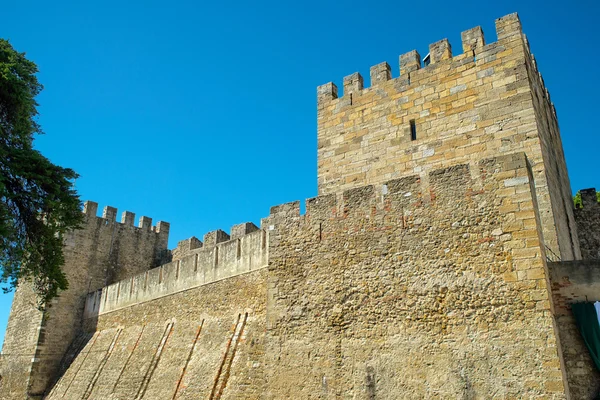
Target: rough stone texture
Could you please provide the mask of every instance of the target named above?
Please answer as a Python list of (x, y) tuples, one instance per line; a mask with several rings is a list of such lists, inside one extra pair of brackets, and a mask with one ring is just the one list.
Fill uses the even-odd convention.
[(600, 301), (600, 260), (577, 261), (548, 264), (552, 286), (552, 291), (555, 317), (559, 335), (572, 399), (594, 399), (600, 392), (600, 374), (595, 367), (577, 327), (570, 307), (572, 303), (584, 301)]
[[(306, 216), (272, 213), (269, 249), (269, 284), (267, 310), (267, 386), (265, 398), (310, 398), (317, 393), (324, 398), (561, 398), (565, 395), (546, 279), (545, 266), (527, 168), (523, 154), (483, 161), (475, 170), (466, 164), (429, 172), (429, 186), (424, 188), (418, 176), (385, 183), (386, 191), (370, 186), (346, 190), (340, 203), (330, 196), (308, 201)], [(505, 180), (523, 176), (523, 183), (506, 188)]]
[[(134, 399), (143, 394), (143, 399), (172, 399), (177, 391), (177, 399), (216, 399), (221, 398), (259, 399), (264, 383), (264, 345), (266, 289), (266, 268), (141, 304), (102, 314), (96, 320), (88, 320), (87, 327), (94, 335), (53, 389), (47, 399)], [(160, 343), (165, 340), (160, 352)]]
[[(57, 309), (64, 326), (51, 325), (34, 309), (32, 292), (25, 282), (16, 293), (2, 361), (1, 398), (24, 398), (23, 392), (45, 387), (49, 399), (303, 399), (490, 398), (589, 399), (600, 387), (600, 380), (575, 325), (570, 308), (573, 301), (598, 300), (600, 273), (598, 262), (564, 262), (582, 257), (595, 258), (600, 250), (600, 213), (590, 191), (583, 191), (584, 207), (573, 214), (569, 184), (555, 111), (515, 13), (495, 21), (499, 42), (486, 45), (480, 27), (462, 33), (464, 54), (452, 58), (450, 43), (445, 39), (430, 46), (431, 65), (421, 69), (419, 53), (412, 51), (400, 56), (401, 77), (391, 79), (391, 67), (385, 62), (370, 69), (371, 87), (366, 89), (359, 73), (344, 77), (344, 96), (340, 98), (333, 82), (318, 87), (319, 196), (306, 201), (306, 214), (301, 216), (299, 201), (274, 206), (259, 228), (251, 223), (235, 225), (229, 235), (220, 229), (206, 234), (203, 243), (194, 237), (179, 243), (170, 261), (149, 270), (166, 251), (166, 224), (152, 230), (150, 219), (142, 217), (139, 228), (130, 227), (135, 215), (125, 212), (122, 225), (113, 222), (118, 210), (105, 208), (106, 221), (95, 217), (97, 204), (87, 203), (88, 225), (66, 241), (70, 270), (77, 290), (60, 298)], [(63, 368), (57, 376), (57, 358), (47, 358), (50, 347), (60, 350)], [(411, 120), (417, 128), (417, 140), (411, 140)], [(143, 251), (131, 237), (142, 235)], [(58, 343), (59, 333), (69, 339)]]
[[(532, 165), (545, 245), (562, 260), (579, 259), (579, 248), (571, 204), (571, 192), (555, 112), (524, 37), (516, 13), (495, 21), (499, 41), (485, 45), (481, 28), (470, 29), (462, 34), (464, 53), (453, 57), (447, 39), (430, 45), (431, 65), (421, 68), (417, 52), (407, 53), (400, 58), (401, 76), (387, 81), (378, 80), (376, 85), (366, 88), (350, 85), (344, 80), (344, 94), (340, 97), (329, 89), (328, 96), (318, 95), (318, 172), (319, 194), (333, 193), (360, 185), (380, 183), (417, 173), (425, 183), (431, 170), (460, 163), (476, 164), (479, 159), (505, 153), (524, 151)], [(410, 121), (415, 121), (417, 140), (411, 142)], [(345, 91), (348, 86), (351, 96)]]
[(579, 242), (583, 260), (600, 260), (600, 205), (597, 200), (595, 188), (580, 190), (583, 206), (584, 207), (575, 209), (574, 214), (577, 226)]
[(49, 310), (43, 314), (35, 309), (36, 299), (29, 284), (25, 283), (18, 288), (14, 298), (2, 352), (0, 371), (2, 378), (2, 399), (40, 398), (56, 377), (67, 348), (79, 333), (86, 296), (89, 292), (162, 263), (167, 248), (168, 236), (168, 224), (160, 223), (153, 231), (115, 222), (117, 210), (107, 206), (102, 214), (110, 219), (96, 217), (97, 203), (87, 202), (85, 206), (85, 221), (81, 229), (67, 235), (65, 239), (65, 270), (70, 288), (54, 300)]

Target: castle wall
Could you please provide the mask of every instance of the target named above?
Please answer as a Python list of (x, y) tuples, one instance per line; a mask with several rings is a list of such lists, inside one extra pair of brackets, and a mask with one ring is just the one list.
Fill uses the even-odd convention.
[(91, 325), (94, 335), (53, 389), (47, 399), (87, 399), (108, 398), (131, 399), (138, 398), (162, 400), (175, 398), (180, 399), (259, 398), (264, 384), (264, 344), (266, 289), (266, 268), (224, 279), (187, 290), (100, 314), (96, 324)]
[(564, 398), (565, 393), (557, 340), (554, 331), (544, 251), (540, 244), (532, 181), (523, 153), (481, 161), (475, 168), (469, 163), (431, 171), (425, 184), (419, 175), (344, 191), (342, 196), (324, 195), (308, 201), (306, 217), (299, 216), (298, 202), (274, 209), (268, 223), (275, 227), (269, 234), (269, 284), (267, 310), (267, 398), (372, 398)]
[[(529, 47), (527, 44), (525, 62), (528, 73), (542, 154), (544, 169), (539, 168), (538, 172), (541, 176), (536, 179), (536, 183), (546, 178), (547, 187), (542, 186), (537, 188), (540, 205), (542, 222), (544, 226), (556, 226), (559, 253), (554, 250), (549, 251), (549, 257), (555, 261), (581, 259), (581, 254), (573, 210), (572, 193), (565, 160), (555, 107), (551, 101), (550, 95), (544, 84), (543, 78), (537, 68), (535, 57), (529, 53)], [(557, 245), (554, 236), (549, 236), (544, 242), (549, 249), (556, 249)]]
[(554, 302), (554, 311), (561, 344), (562, 351), (572, 400), (584, 400), (596, 398), (600, 390), (600, 375), (591, 358), (588, 350), (580, 334), (571, 310), (571, 304), (584, 301), (600, 301), (600, 260), (582, 260), (573, 262), (549, 263), (550, 278), (552, 283), (552, 291)]
[[(371, 87), (363, 88), (363, 78), (357, 73), (344, 77), (343, 96), (338, 97), (337, 87), (332, 83), (318, 87), (318, 181), (320, 194), (334, 193), (362, 184), (380, 184), (388, 180), (415, 174), (425, 182), (431, 170), (459, 163), (476, 164), (481, 157), (524, 151), (532, 165), (543, 227), (544, 243), (563, 260), (578, 258), (578, 243), (571, 238), (573, 229), (561, 215), (571, 213), (562, 204), (566, 199), (569, 188), (565, 165), (555, 165), (551, 157), (562, 153), (562, 149), (552, 149), (560, 140), (557, 128), (546, 128), (541, 118), (549, 108), (534, 101), (532, 83), (529, 76), (538, 72), (527, 67), (530, 57), (518, 17), (514, 14), (496, 20), (497, 42), (486, 44), (480, 27), (462, 33), (463, 54), (453, 57), (450, 43), (445, 39), (429, 46), (431, 64), (421, 69), (419, 53), (412, 51), (400, 56), (400, 77), (392, 79), (390, 66), (384, 62), (371, 68)], [(411, 135), (411, 120), (417, 133), (414, 141)], [(544, 149), (541, 142), (548, 142)]]
[(600, 260), (600, 205), (597, 200), (595, 189), (580, 190), (583, 206), (584, 207), (575, 209), (574, 212), (578, 233), (578, 238), (581, 250), (583, 260)]
[[(85, 300), (88, 293), (113, 282), (116, 278), (145, 270), (159, 263), (167, 249), (168, 233), (168, 224), (160, 221), (156, 227), (151, 227), (151, 220), (145, 216), (141, 218), (139, 227), (133, 226), (134, 214), (125, 211), (121, 224), (115, 221), (117, 209), (110, 207), (105, 207), (102, 218), (96, 217), (97, 203), (87, 202), (85, 206), (85, 220), (81, 228), (66, 235), (64, 251), (65, 261), (64, 269), (70, 287), (53, 300), (48, 310), (43, 313), (36, 310), (37, 299), (30, 289), (18, 289), (13, 304), (7, 330), (16, 334), (7, 335), (3, 347), (2, 365), (0, 374), (4, 377), (2, 385), (3, 396), (6, 391), (12, 392), (15, 399), (22, 399), (28, 396), (39, 398), (57, 377), (65, 352), (80, 330)], [(15, 370), (26, 370), (26, 374), (13, 375)], [(22, 367), (15, 367), (16, 359)], [(21, 390), (26, 387), (26, 393)]]
[(139, 274), (105, 287), (87, 295), (84, 315), (87, 319), (126, 307), (142, 303), (200, 286), (263, 268), (267, 266), (267, 240), (265, 231), (258, 230), (230, 240), (188, 251), (177, 260)]
[(3, 398), (12, 399), (23, 399), (26, 392), (30, 374), (32, 360), (35, 356), (42, 323), (43, 313), (37, 309), (37, 303), (31, 282), (22, 281), (16, 289), (11, 307), (9, 322), (6, 329), (4, 342), (0, 359), (1, 392)]
[[(397, 398), (398, 394), (410, 398), (508, 397), (525, 398), (534, 397), (565, 398), (567, 388), (561, 367), (562, 353), (555, 331), (544, 248), (540, 246), (541, 231), (531, 171), (523, 152), (480, 161), (475, 168), (469, 163), (430, 171), (426, 183), (417, 175), (309, 199), (305, 216), (300, 216), (299, 201), (272, 208), (261, 229), (232, 240), (179, 252), (181, 259), (148, 272), (148, 287), (142, 291), (135, 277), (88, 296), (85, 324), (93, 335), (56, 385), (48, 398), (134, 398), (144, 393), (144, 399), (184, 398)], [(199, 278), (212, 268), (192, 267), (200, 254), (229, 253), (242, 254), (246, 242), (268, 254), (268, 268), (238, 270), (231, 265), (249, 265), (242, 260), (217, 265), (229, 273), (212, 275), (212, 281)]]

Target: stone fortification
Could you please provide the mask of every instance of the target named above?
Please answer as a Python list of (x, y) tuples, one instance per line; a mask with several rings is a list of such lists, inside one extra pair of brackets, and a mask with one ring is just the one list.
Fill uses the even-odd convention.
[[(480, 161), (474, 170), (468, 163), (431, 171), (426, 185), (418, 175), (310, 199), (306, 204), (306, 215), (300, 215), (299, 201), (274, 207), (260, 230), (215, 246), (222, 250), (229, 245), (233, 254), (248, 241), (253, 249), (262, 249), (265, 237), (268, 267), (239, 273), (230, 263), (221, 266), (232, 278), (202, 282), (201, 277), (214, 266), (193, 268), (195, 255), (215, 249), (195, 250), (180, 260), (181, 283), (176, 279), (178, 261), (153, 270), (155, 276), (166, 270), (164, 281), (149, 279), (140, 301), (127, 280), (88, 297), (87, 327), (93, 335), (48, 398), (143, 398), (148, 399), (195, 398), (397, 398), (399, 393), (408, 398), (477, 396), (490, 397), (545, 396), (559, 398), (564, 393), (558, 339), (554, 333), (544, 248), (540, 246), (541, 230), (534, 205), (533, 181), (525, 155), (521, 153)], [(132, 281), (145, 281), (145, 273)]]
[[(583, 191), (584, 207), (574, 213), (556, 114), (516, 14), (496, 20), (497, 42), (486, 44), (480, 27), (462, 33), (463, 54), (454, 57), (447, 39), (432, 44), (424, 67), (415, 51), (400, 56), (400, 77), (393, 78), (387, 62), (371, 68), (371, 88), (365, 88), (359, 73), (346, 77), (341, 98), (333, 82), (317, 88), (319, 196), (306, 201), (306, 213), (301, 215), (299, 201), (274, 207), (258, 228), (250, 222), (234, 226), (229, 233), (219, 230), (181, 241), (173, 252), (166, 251), (166, 224), (151, 230), (89, 216), (88, 224), (65, 241), (73, 284), (52, 309), (69, 324), (48, 329), (36, 320), (26, 284), (19, 286), (3, 351), (21, 346), (20, 354), (42, 354), (51, 347), (58, 350), (51, 363), (3, 363), (2, 375), (21, 377), (22, 385), (3, 379), (0, 393), (6, 398), (20, 399), (45, 393), (48, 399), (287, 399), (505, 398), (588, 399), (600, 389), (600, 378), (576, 329), (570, 307), (573, 301), (599, 300), (596, 261), (581, 261), (580, 245), (586, 259), (600, 255), (598, 203), (590, 203), (591, 191)], [(56, 342), (67, 331), (68, 341)], [(19, 338), (16, 329), (29, 333)]]
[(86, 295), (121, 278), (127, 277), (162, 263), (168, 254), (167, 248), (169, 223), (159, 222), (154, 227), (149, 217), (141, 217), (138, 227), (134, 226), (134, 214), (126, 210), (122, 215), (121, 223), (116, 222), (117, 208), (105, 207), (101, 218), (96, 216), (98, 203), (86, 201), (84, 209), (85, 219), (81, 228), (67, 235), (65, 239), (65, 270), (70, 288), (53, 301), (49, 310), (43, 313), (37, 310), (37, 301), (29, 283), (23, 283), (16, 289), (2, 352), (0, 371), (2, 378), (2, 398), (24, 399), (26, 393), (32, 398), (40, 398), (57, 376), (61, 362), (69, 345), (75, 338), (80, 329)]
[(390, 65), (384, 63), (371, 67), (371, 87), (364, 87), (362, 75), (355, 73), (343, 79), (343, 97), (334, 83), (329, 83), (318, 88), (318, 171), (319, 193), (326, 194), (364, 184), (380, 183), (406, 175), (419, 174), (424, 181), (431, 170), (459, 163), (476, 163), (479, 159), (505, 153), (525, 151), (532, 165), (545, 245), (564, 260), (579, 258), (579, 249), (573, 217), (570, 188), (555, 110), (515, 13), (496, 21), (497, 41), (486, 45), (481, 27), (473, 28), (462, 33), (462, 54), (454, 56), (449, 42), (445, 39), (429, 46), (429, 64), (422, 67), (420, 56), (415, 50), (400, 56), (400, 75), (393, 79)]
[[(267, 267), (267, 257), (266, 232), (257, 228), (254, 224), (247, 223), (233, 226), (231, 237), (221, 230), (210, 232), (205, 235), (204, 245), (196, 239), (189, 239), (179, 243), (176, 254), (181, 258), (145, 272), (117, 282), (88, 295), (84, 313), (86, 317), (92, 317), (126, 307), (152, 300), (196, 287)], [(189, 241), (201, 246), (190, 250)], [(217, 243), (217, 238), (224, 240)]]

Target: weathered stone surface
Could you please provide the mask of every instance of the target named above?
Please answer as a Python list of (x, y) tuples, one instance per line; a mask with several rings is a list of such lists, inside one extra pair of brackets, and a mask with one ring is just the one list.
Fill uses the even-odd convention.
[(564, 261), (582, 257), (592, 259), (600, 256), (600, 214), (593, 190), (583, 191), (584, 207), (574, 212), (555, 110), (522, 32), (518, 16), (512, 14), (495, 21), (499, 42), (486, 44), (480, 27), (462, 33), (463, 54), (453, 57), (447, 39), (431, 45), (430, 65), (422, 67), (416, 51), (400, 56), (401, 76), (391, 80), (391, 67), (385, 62), (370, 69), (371, 87), (366, 89), (359, 73), (345, 77), (341, 98), (332, 82), (317, 88), (319, 196), (308, 200), (304, 216), (297, 201), (273, 207), (258, 227), (250, 222), (233, 226), (230, 235), (218, 229), (204, 235), (204, 244), (194, 237), (180, 242), (172, 252), (165, 250), (169, 225), (161, 222), (153, 229), (149, 218), (142, 217), (139, 229), (132, 226), (134, 213), (125, 212), (122, 225), (115, 222), (117, 209), (105, 208), (106, 219), (96, 218), (97, 203), (86, 202), (87, 226), (67, 238), (68, 273), (75, 286), (60, 297), (48, 320), (34, 308), (32, 290), (25, 281), (16, 292), (1, 365), (1, 398), (95, 399), (293, 399), (500, 398), (589, 399), (600, 389), (600, 378), (577, 331), (570, 308), (573, 301), (600, 300), (600, 276), (597, 261)]
[[(579, 259), (580, 255), (571, 202), (570, 186), (555, 112), (540, 74), (522, 34), (518, 15), (512, 14), (495, 21), (499, 41), (486, 45), (480, 26), (463, 32), (462, 41), (464, 53), (453, 57), (447, 39), (430, 45), (430, 64), (421, 68), (418, 52), (409, 52), (400, 57), (401, 77), (388, 80), (377, 78), (371, 88), (356, 84), (356, 79), (344, 79), (344, 88), (353, 94), (349, 102), (346, 91), (341, 98), (319, 96), (318, 119), (318, 174), (319, 194), (333, 193), (359, 185), (375, 184), (417, 173), (424, 179), (430, 170), (463, 163), (476, 164), (481, 158), (516, 152), (525, 151), (532, 168), (545, 245), (563, 260)], [(416, 128), (416, 140), (411, 140), (411, 120)]]
[(105, 207), (102, 218), (96, 217), (97, 203), (86, 202), (84, 223), (81, 229), (67, 235), (65, 239), (65, 270), (70, 288), (54, 300), (50, 309), (43, 314), (36, 309), (37, 301), (29, 283), (24, 282), (17, 290), (14, 298), (2, 352), (0, 371), (2, 377), (1, 398), (9, 399), (39, 398), (55, 380), (68, 347), (76, 338), (79, 333), (86, 296), (90, 291), (94, 291), (106, 285), (163, 263), (167, 255), (168, 224), (160, 222), (154, 230), (133, 227), (133, 216), (126, 215), (126, 223), (115, 222), (117, 210), (112, 207)]

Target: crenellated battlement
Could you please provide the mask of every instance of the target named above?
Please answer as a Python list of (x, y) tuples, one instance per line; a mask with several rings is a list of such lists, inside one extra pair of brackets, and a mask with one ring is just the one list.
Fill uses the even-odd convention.
[[(526, 155), (521, 152), (480, 161), (474, 170), (467, 164), (430, 171), (428, 180), (423, 180), (417, 175), (391, 180), (381, 185), (367, 185), (346, 190), (339, 195), (334, 194), (322, 195), (306, 200), (306, 214), (300, 214), (300, 202), (296, 201), (271, 207), (269, 216), (261, 221), (262, 230), (249, 222), (231, 227), (231, 236), (221, 230), (209, 231), (204, 237), (204, 243), (194, 237), (179, 242), (173, 261), (105, 287), (88, 295), (85, 310), (86, 319), (179, 292), (264, 268), (268, 265), (269, 232), (284, 227), (294, 226), (313, 229), (317, 223), (319, 240), (337, 237), (327, 232), (328, 221), (345, 220), (358, 226), (360, 221), (385, 221), (392, 224), (400, 223), (408, 229), (422, 224), (422, 219), (427, 210), (448, 203), (449, 198), (464, 197), (472, 201), (486, 190), (492, 192), (500, 188), (510, 188), (510, 194), (531, 193)], [(511, 229), (505, 228), (501, 231), (509, 233)], [(514, 225), (513, 230), (521, 227)], [(529, 218), (534, 219), (533, 213)]]
[(97, 217), (98, 207), (98, 203), (91, 201), (85, 201), (83, 212), (87, 217), (87, 221), (94, 221), (95, 218), (104, 220), (105, 225), (113, 224), (113, 223), (140, 229), (142, 230), (165, 234), (169, 234), (170, 225), (168, 222), (160, 221), (154, 226), (152, 226), (152, 218), (145, 216), (141, 216), (137, 226), (134, 225), (135, 213), (128, 211), (124, 211), (121, 216), (121, 221), (117, 223), (117, 208), (110, 206), (105, 206), (101, 217)]
[[(461, 33), (462, 53), (455, 55), (451, 44), (446, 38), (431, 44), (424, 65), (417, 49), (399, 56), (399, 68), (392, 68), (385, 61), (370, 68), (371, 86), (366, 88), (362, 75), (357, 72), (345, 77), (340, 91), (332, 81), (317, 88), (318, 139), (318, 194), (338, 193), (367, 184), (381, 185), (392, 180), (417, 175), (424, 183), (428, 180), (430, 171), (458, 164), (476, 165), (480, 158), (525, 151), (532, 165), (547, 246), (566, 260), (579, 256), (572, 211), (561, 217), (553, 214), (564, 206), (551, 208), (551, 204), (568, 204), (570, 200), (569, 185), (555, 110), (516, 13), (495, 20), (497, 40), (488, 44), (480, 26)], [(394, 77), (393, 69), (400, 71), (399, 76)]]
[(591, 211), (592, 210), (596, 210), (596, 212), (600, 211), (600, 204), (598, 198), (597, 192), (595, 188), (590, 188), (586, 189), (582, 189), (579, 191), (581, 198), (581, 205), (583, 206), (578, 209), (585, 208)]
[(299, 200), (271, 207), (269, 216), (263, 219), (261, 225), (269, 230), (273, 230), (278, 226), (293, 224), (310, 225), (318, 221), (341, 219), (373, 218), (377, 213), (393, 215), (400, 215), (404, 217), (403, 223), (407, 224), (417, 209), (425, 209), (433, 207), (437, 203), (451, 200), (458, 193), (470, 199), (474, 199), (486, 190), (494, 190), (502, 188), (512, 193), (527, 193), (531, 191), (528, 161), (525, 153), (515, 153), (481, 160), (476, 165), (459, 164), (430, 171), (425, 180), (419, 175), (413, 175), (391, 180), (381, 184), (360, 186), (335, 194), (328, 194), (310, 198), (305, 201), (305, 213), (301, 214)]
[(371, 87), (364, 87), (364, 81), (360, 73), (356, 72), (343, 78), (343, 94), (341, 97), (336, 85), (332, 82), (317, 87), (317, 94), (319, 106), (339, 98), (341, 99), (352, 94), (360, 94), (364, 91), (377, 88), (380, 84), (392, 80), (399, 86), (401, 92), (404, 86), (410, 86), (412, 80), (418, 81), (419, 75), (434, 73), (436, 69), (441, 68), (447, 69), (458, 68), (469, 62), (483, 64), (497, 60), (493, 56), (505, 41), (512, 40), (516, 37), (523, 38), (521, 25), (518, 15), (514, 13), (496, 20), (496, 33), (499, 41), (486, 45), (483, 31), (480, 26), (469, 29), (461, 33), (463, 53), (453, 56), (452, 47), (447, 38), (429, 45), (428, 65), (422, 65), (421, 57), (416, 49), (399, 56), (399, 74), (398, 78), (392, 78), (391, 66), (386, 61), (370, 68)]
[(193, 250), (201, 248), (213, 247), (221, 243), (231, 240), (238, 239), (259, 229), (253, 222), (246, 222), (245, 223), (237, 224), (231, 227), (229, 234), (220, 229), (208, 232), (203, 237), (203, 241), (201, 241), (195, 237), (194, 237), (178, 242), (177, 248), (172, 251), (173, 257), (173, 261), (177, 260), (193, 251)]
[(84, 316), (89, 318), (118, 309), (158, 298), (266, 267), (267, 263), (267, 236), (265, 231), (261, 230), (251, 223), (243, 223), (232, 227), (231, 236), (221, 230), (208, 232), (204, 237), (204, 243), (194, 237), (180, 242), (173, 252), (173, 261), (120, 281), (91, 293), (87, 297)]

